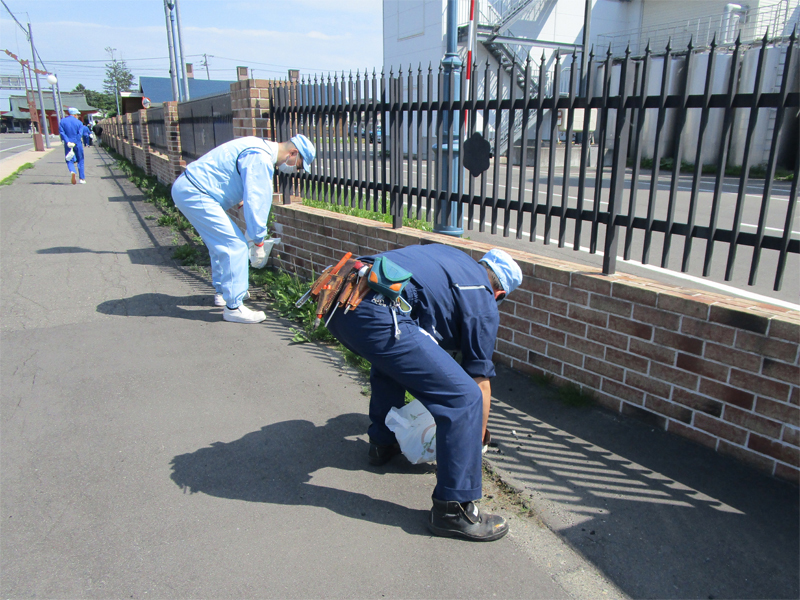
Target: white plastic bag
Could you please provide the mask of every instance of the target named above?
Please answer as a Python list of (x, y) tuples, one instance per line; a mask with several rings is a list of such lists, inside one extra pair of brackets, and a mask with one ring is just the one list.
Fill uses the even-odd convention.
[(65, 159), (67, 162), (71, 161), (75, 159), (75, 154), (73, 149), (71, 148), (67, 154), (65, 155)]
[(420, 401), (415, 399), (400, 409), (392, 408), (385, 419), (386, 426), (394, 433), (403, 453), (411, 463), (416, 464), (427, 462), (434, 462), (436, 458), (436, 425), (432, 415)]

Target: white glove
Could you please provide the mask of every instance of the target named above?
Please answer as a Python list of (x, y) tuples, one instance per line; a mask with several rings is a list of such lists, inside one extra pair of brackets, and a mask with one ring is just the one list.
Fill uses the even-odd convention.
[(260, 269), (266, 265), (268, 257), (263, 242), (260, 246), (254, 244), (250, 245), (249, 255), (250, 263), (253, 268)]
[(76, 144), (71, 142), (68, 142), (67, 146), (70, 148), (76, 147), (75, 146)]

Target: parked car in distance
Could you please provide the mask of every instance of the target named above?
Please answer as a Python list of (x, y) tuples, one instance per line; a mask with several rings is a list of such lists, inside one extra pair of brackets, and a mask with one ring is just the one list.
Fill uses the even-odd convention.
[[(373, 132), (373, 130), (370, 126), (369, 130), (369, 143), (376, 143), (380, 144), (382, 136), (381, 123), (377, 123), (376, 132)], [(375, 137), (377, 134), (377, 143)]]

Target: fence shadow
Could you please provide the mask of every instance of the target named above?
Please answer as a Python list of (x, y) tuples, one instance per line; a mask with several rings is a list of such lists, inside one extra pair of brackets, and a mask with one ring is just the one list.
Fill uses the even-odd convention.
[(507, 474), (552, 529), (562, 535), (631, 597), (682, 598), (797, 598), (800, 524), (797, 488), (756, 471), (728, 457), (648, 425), (596, 408), (575, 408), (560, 403), (552, 390), (535, 386), (524, 377), (502, 368), (495, 385), (490, 428), (496, 446), (487, 453), (488, 460)]

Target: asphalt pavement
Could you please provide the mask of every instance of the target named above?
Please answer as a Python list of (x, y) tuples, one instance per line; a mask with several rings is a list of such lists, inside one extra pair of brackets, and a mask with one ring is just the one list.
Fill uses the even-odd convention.
[(382, 469), (367, 466), (365, 382), (328, 346), (292, 343), (292, 325), (270, 310), (264, 324), (249, 326), (223, 322), (208, 280), (170, 258), (179, 238), (156, 222), (158, 214), (97, 147), (87, 150), (87, 185), (71, 185), (60, 152), (45, 153), (10, 186), (0, 188), (0, 557), (0, 594), (7, 598), (791, 598), (799, 597), (798, 489), (692, 443), (596, 408), (576, 408), (560, 403), (556, 393), (502, 367), (493, 383), (494, 406), (490, 426), (497, 445), (488, 452), (484, 507), (509, 517), (512, 532), (497, 543), (482, 544), (432, 537), (424, 527), (435, 478), (433, 465), (414, 466), (399, 458)]

